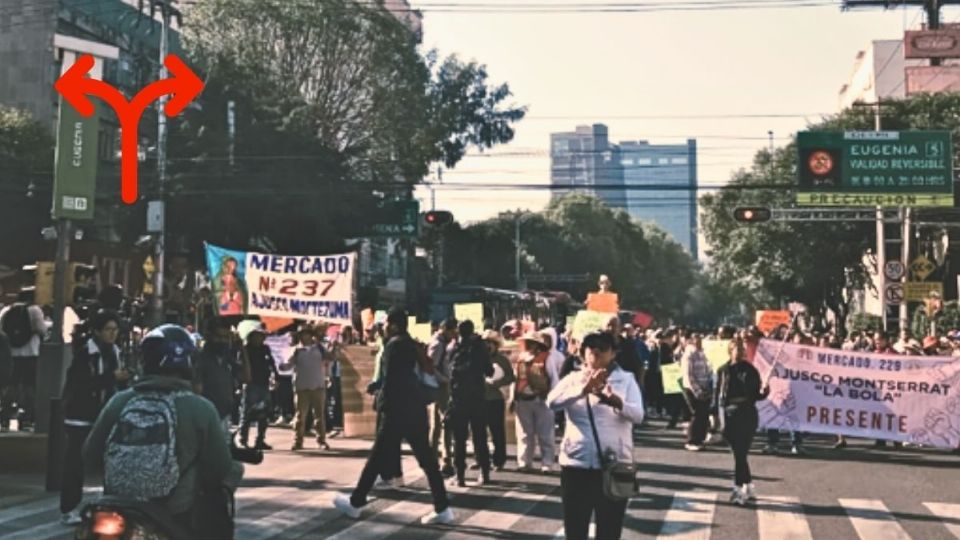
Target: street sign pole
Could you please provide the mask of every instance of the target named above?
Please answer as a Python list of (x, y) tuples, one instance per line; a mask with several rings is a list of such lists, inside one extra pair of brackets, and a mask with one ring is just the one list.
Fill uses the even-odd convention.
[(882, 325), (884, 333), (889, 331), (887, 312), (887, 302), (885, 297), (886, 285), (886, 280), (884, 268), (886, 260), (886, 248), (885, 235), (884, 214), (882, 206), (876, 206), (876, 231), (877, 241), (876, 245), (877, 253), (877, 267), (879, 280), (878, 287), (878, 295), (880, 298)]
[[(901, 258), (905, 268), (909, 266), (911, 261), (910, 257), (911, 243), (911, 209), (907, 207), (902, 209), (903, 220), (902, 227), (902, 242), (901, 246), (902, 256)], [(909, 316), (908, 301), (905, 300), (900, 304), (899, 315), (899, 323), (901, 331), (909, 329)], [(901, 283), (906, 283), (909, 278), (906, 271)]]

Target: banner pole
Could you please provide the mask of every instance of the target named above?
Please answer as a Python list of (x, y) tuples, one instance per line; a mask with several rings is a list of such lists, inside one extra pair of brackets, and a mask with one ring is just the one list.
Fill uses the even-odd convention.
[(790, 336), (790, 330), (795, 326), (797, 318), (799, 315), (799, 311), (792, 315), (790, 325), (786, 334), (781, 342), (777, 352), (766, 374), (763, 378), (763, 384), (765, 387), (769, 379), (780, 359), (784, 350), (786, 344)]

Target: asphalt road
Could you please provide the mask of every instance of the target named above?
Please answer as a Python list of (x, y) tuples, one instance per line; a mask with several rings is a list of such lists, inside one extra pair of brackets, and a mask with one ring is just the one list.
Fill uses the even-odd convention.
[[(758, 504), (743, 509), (727, 502), (732, 479), (732, 458), (725, 446), (715, 445), (702, 452), (685, 452), (681, 431), (667, 430), (661, 420), (648, 421), (638, 432), (636, 457), (641, 469), (641, 495), (629, 504), (624, 538), (717, 539), (914, 539), (931, 540), (960, 538), (960, 455), (929, 449), (873, 449), (871, 441), (851, 440), (849, 448), (833, 451), (829, 437), (808, 438), (806, 456), (766, 456), (759, 453), (763, 441), (758, 439), (750, 459), (760, 497)], [(378, 491), (359, 522), (338, 516), (329, 503), (335, 492), (348, 492), (359, 475), (371, 441), (331, 439), (331, 452), (321, 452), (308, 442), (305, 452), (291, 453), (292, 432), (277, 428), (267, 438), (276, 447), (262, 465), (248, 467), (244, 484), (238, 492), (238, 539), (297, 538), (378, 539), (382, 538), (453, 539), (482, 538), (550, 539), (562, 536), (562, 513), (558, 475), (518, 473), (513, 465), (504, 473), (495, 474), (492, 485), (450, 490), (458, 522), (449, 527), (422, 527), (417, 520), (432, 508), (425, 481), (411, 454), (404, 455), (404, 472), (409, 487), (398, 491)], [(0, 538), (23, 539), (71, 538), (70, 530), (58, 524), (57, 495), (42, 492), (43, 477), (0, 473)], [(88, 498), (96, 497), (96, 486), (89, 489)]]

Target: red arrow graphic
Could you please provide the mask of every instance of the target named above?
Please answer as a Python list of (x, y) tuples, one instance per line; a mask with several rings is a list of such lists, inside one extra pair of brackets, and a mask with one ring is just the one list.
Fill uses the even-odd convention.
[(71, 106), (75, 108), (81, 116), (88, 117), (94, 113), (94, 105), (87, 95), (100, 97), (116, 112), (121, 128), (121, 197), (124, 203), (133, 204), (138, 198), (138, 176), (137, 149), (139, 121), (147, 107), (162, 96), (172, 94), (173, 96), (166, 104), (164, 112), (168, 117), (177, 116), (202, 91), (203, 81), (175, 55), (169, 54), (163, 62), (173, 77), (153, 82), (144, 88), (128, 102), (118, 90), (107, 83), (86, 76), (95, 64), (92, 55), (82, 55), (55, 83), (55, 88)]

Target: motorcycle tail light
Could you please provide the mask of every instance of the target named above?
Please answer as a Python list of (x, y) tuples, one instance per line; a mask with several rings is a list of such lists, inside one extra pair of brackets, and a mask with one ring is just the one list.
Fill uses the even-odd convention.
[(99, 511), (94, 513), (93, 520), (93, 532), (98, 535), (104, 540), (111, 539), (119, 539), (126, 529), (124, 516), (116, 512)]

